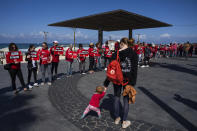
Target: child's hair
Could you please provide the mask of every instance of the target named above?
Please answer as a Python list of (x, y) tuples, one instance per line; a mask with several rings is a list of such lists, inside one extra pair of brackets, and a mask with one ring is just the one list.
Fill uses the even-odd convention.
[(100, 94), (104, 91), (104, 87), (100, 86), (97, 86), (96, 88), (96, 92)]

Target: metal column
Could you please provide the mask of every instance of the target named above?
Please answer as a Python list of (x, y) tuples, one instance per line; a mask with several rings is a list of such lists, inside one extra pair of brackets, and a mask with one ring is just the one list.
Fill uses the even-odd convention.
[(101, 45), (103, 44), (103, 31), (104, 30), (100, 29), (98, 31), (98, 42), (102, 44)]
[(133, 38), (132, 34), (133, 35), (132, 29), (129, 29), (129, 39), (132, 39)]

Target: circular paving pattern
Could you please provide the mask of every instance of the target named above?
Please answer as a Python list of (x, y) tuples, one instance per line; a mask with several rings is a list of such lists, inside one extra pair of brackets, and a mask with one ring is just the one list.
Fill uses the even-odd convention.
[[(117, 125), (114, 124), (114, 121), (111, 115), (109, 110), (105, 108), (101, 108), (101, 113), (102, 117), (100, 120), (97, 116), (95, 112), (90, 112), (88, 116), (81, 120), (80, 118), (89, 101), (86, 97), (82, 95), (78, 89), (77, 85), (79, 80), (82, 76), (78, 74), (77, 74), (70, 77), (68, 78), (64, 76), (61, 80), (56, 80), (52, 85), (49, 90), (49, 98), (53, 105), (54, 106), (61, 112), (61, 114), (73, 124), (80, 129), (85, 131), (89, 131), (91, 130), (95, 131), (99, 130), (106, 131), (112, 131), (112, 130), (116, 131), (123, 130), (121, 127), (121, 124)], [(126, 129), (124, 130), (129, 131), (135, 131), (140, 130), (145, 131), (143, 130), (150, 131), (148, 130), (155, 131), (153, 130), (157, 131), (159, 130), (166, 131), (168, 130), (171, 131), (175, 129), (170, 129), (163, 127), (155, 125), (142, 121), (137, 121), (130, 118), (127, 119), (131, 120), (132, 125)], [(113, 105), (113, 101), (107, 101), (107, 105), (103, 105), (103, 107), (113, 107), (108, 105)]]

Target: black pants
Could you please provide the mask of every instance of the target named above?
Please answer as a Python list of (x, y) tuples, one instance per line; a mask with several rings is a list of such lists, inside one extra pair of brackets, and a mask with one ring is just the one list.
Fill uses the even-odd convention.
[(89, 70), (93, 70), (94, 66), (94, 61), (95, 63), (94, 57), (89, 57)]
[(21, 70), (22, 69), (15, 69), (17, 70), (13, 69), (10, 69), (9, 72), (11, 78), (12, 84), (12, 89), (15, 90), (16, 90), (16, 77), (17, 75), (23, 88), (25, 88), (25, 85), (23, 77)]
[(55, 75), (57, 75), (58, 66), (59, 62), (52, 62), (52, 66), (51, 71), (53, 77), (53, 72), (55, 68)]
[(107, 60), (109, 65), (110, 61), (110, 58), (108, 57), (104, 57), (104, 66), (106, 69), (107, 65)]
[(119, 85), (113, 84), (114, 90), (114, 114), (115, 118), (122, 116), (122, 120), (125, 121), (127, 118), (129, 110), (129, 97), (128, 95), (123, 97), (123, 105), (124, 103), (123, 108), (123, 115), (120, 115), (120, 108), (121, 102), (120, 104), (120, 99), (122, 88), (124, 89), (126, 87), (122, 87), (122, 85)]
[(145, 57), (144, 60), (144, 65), (150, 65), (150, 58), (149, 57)]
[(37, 81), (37, 68), (31, 68), (33, 69), (28, 69), (28, 82), (26, 83), (30, 84), (31, 76), (33, 71), (34, 79), (34, 83), (38, 82)]

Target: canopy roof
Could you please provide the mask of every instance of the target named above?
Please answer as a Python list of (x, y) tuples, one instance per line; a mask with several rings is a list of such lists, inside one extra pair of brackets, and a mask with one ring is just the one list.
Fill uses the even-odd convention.
[(78, 28), (89, 29), (98, 30), (100, 29), (104, 31), (116, 31), (120, 30), (137, 29), (153, 28), (160, 27), (165, 27), (172, 26), (172, 25), (162, 22), (161, 22), (157, 20), (133, 13), (123, 10), (119, 9), (121, 10), (116, 10), (102, 13), (98, 14), (91, 15), (83, 17), (81, 17), (73, 19), (50, 24), (47, 26), (52, 26), (67, 27)]

